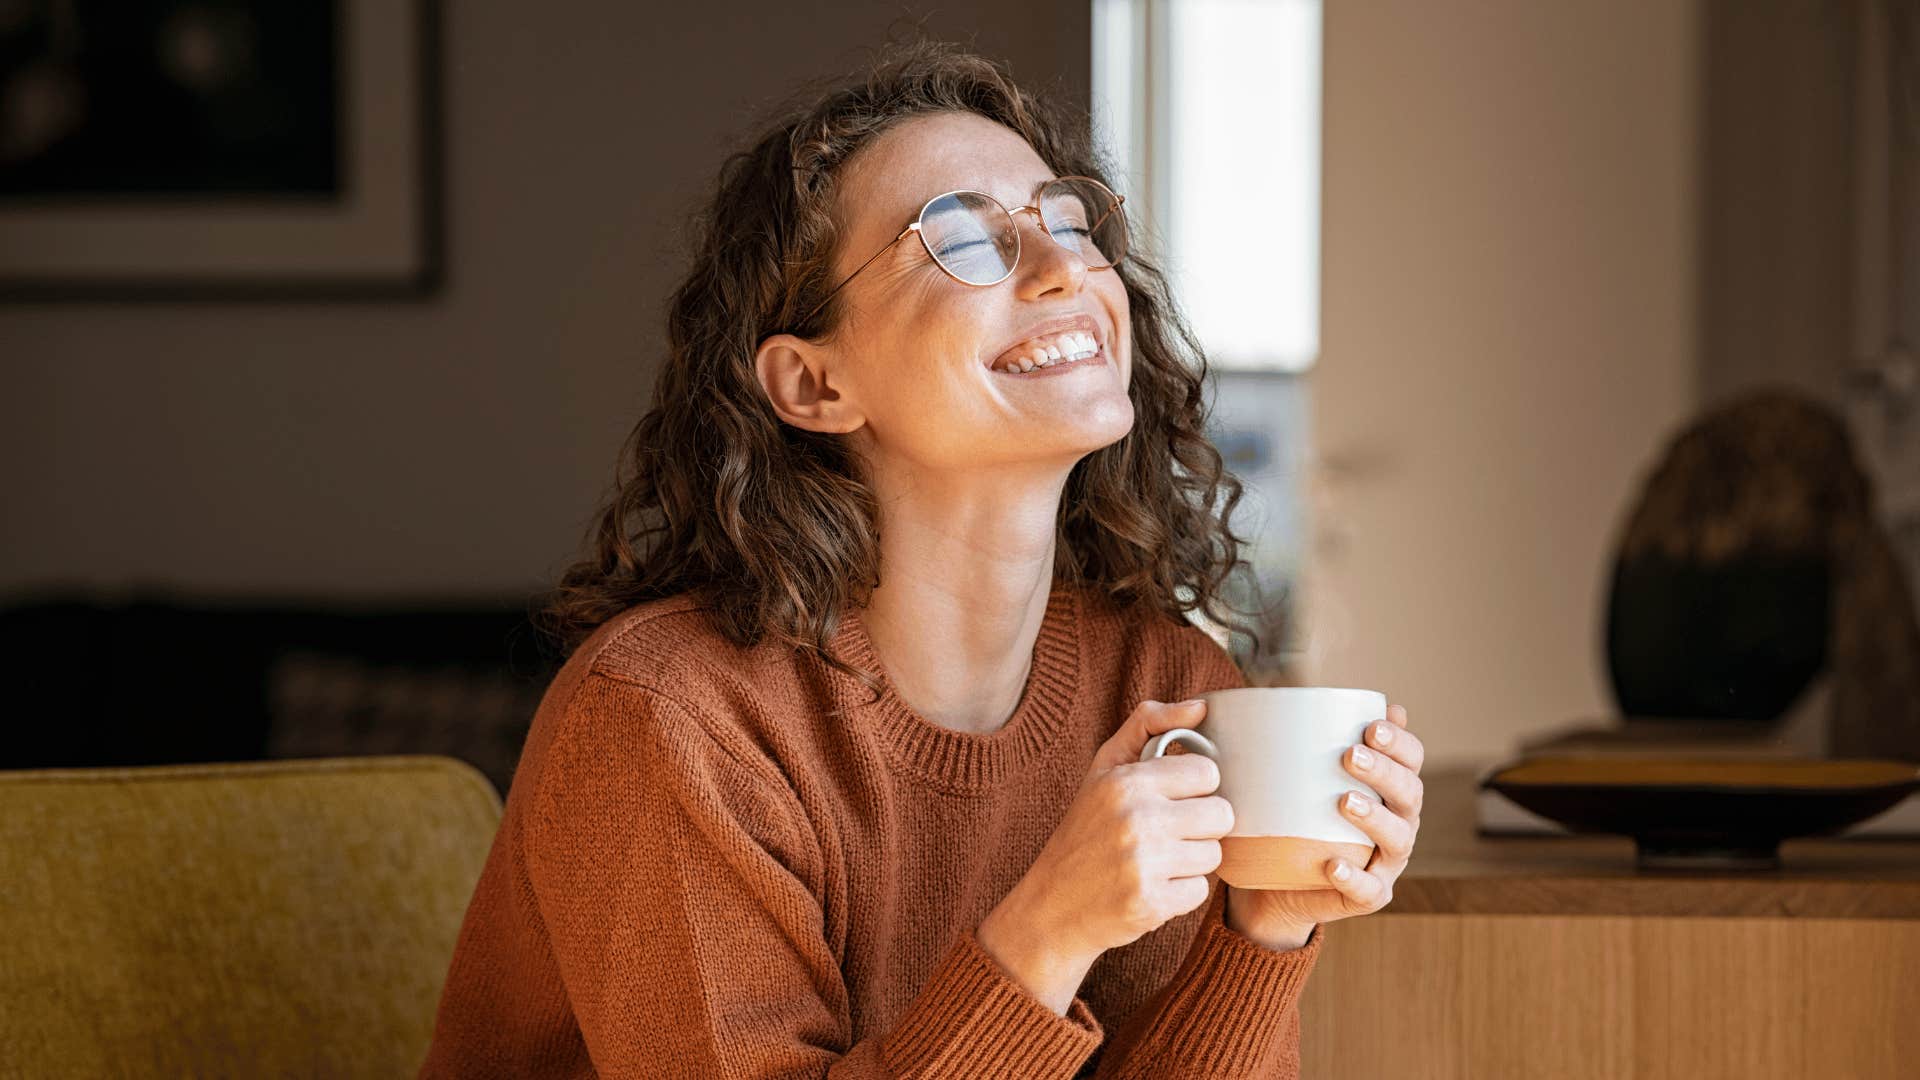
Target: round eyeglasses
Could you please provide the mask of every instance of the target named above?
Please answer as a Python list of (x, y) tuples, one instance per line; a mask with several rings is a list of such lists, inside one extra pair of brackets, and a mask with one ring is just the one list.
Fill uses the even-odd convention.
[(1066, 176), (1042, 183), (1032, 205), (1009, 209), (988, 194), (971, 190), (951, 191), (929, 199), (913, 222), (833, 288), (800, 322), (807, 323), (859, 273), (908, 235), (917, 232), (925, 249), (944, 272), (964, 284), (983, 287), (997, 284), (1013, 274), (1022, 250), (1016, 214), (1034, 212), (1054, 241), (1080, 256), (1089, 270), (1108, 269), (1127, 254), (1128, 234), (1120, 196), (1094, 177)]

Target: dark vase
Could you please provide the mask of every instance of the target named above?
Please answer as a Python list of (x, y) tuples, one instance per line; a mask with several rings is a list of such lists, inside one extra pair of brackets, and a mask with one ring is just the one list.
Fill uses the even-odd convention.
[(1824, 559), (1749, 556), (1714, 566), (1642, 555), (1617, 563), (1611, 583), (1605, 647), (1613, 691), (1621, 714), (1635, 719), (1744, 720), (1763, 728), (1782, 717), (1827, 662), (1830, 575)]

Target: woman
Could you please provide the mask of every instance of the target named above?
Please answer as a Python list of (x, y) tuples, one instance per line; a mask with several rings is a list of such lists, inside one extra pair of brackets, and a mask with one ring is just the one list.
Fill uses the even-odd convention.
[(535, 717), (495, 843), (458, 941), (425, 1074), (545, 1076), (1292, 1076), (1298, 1071), (1298, 998), (1330, 922), (1383, 907), (1412, 849), (1421, 801), (1421, 747), (1397, 705), (1346, 765), (1384, 796), (1348, 814), (1379, 846), (1369, 867), (1328, 867), (1328, 888), (1294, 893), (1214, 888), (1220, 838), (1233, 824), (1213, 763), (1197, 754), (1136, 762), (1151, 734), (1205, 722), (1198, 692), (1245, 684), (1229, 655), (1182, 614), (1214, 608), (1238, 549), (1214, 498), (1240, 492), (1201, 433), (1204, 362), (1168, 305), (1162, 276), (1127, 250), (1126, 222), (1078, 128), (1020, 92), (994, 64), (943, 45), (911, 46), (729, 159), (705, 222), (704, 246), (670, 308), (671, 353), (597, 530), (597, 552), (567, 572), (552, 616), (574, 649)]

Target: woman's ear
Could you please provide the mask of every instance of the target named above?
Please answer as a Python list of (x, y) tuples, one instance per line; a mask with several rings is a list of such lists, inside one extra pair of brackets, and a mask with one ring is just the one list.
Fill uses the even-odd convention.
[(778, 417), (791, 425), (816, 432), (844, 434), (863, 426), (864, 418), (850, 398), (843, 394), (830, 370), (833, 352), (789, 333), (772, 335), (760, 343), (755, 356), (756, 377)]

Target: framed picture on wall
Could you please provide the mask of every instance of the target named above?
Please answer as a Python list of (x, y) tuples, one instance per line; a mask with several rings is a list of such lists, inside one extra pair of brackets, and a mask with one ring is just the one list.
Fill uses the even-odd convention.
[(437, 0), (148, 0), (27, 0), (0, 6), (0, 300), (127, 299), (414, 299), (436, 293), (443, 273)]

